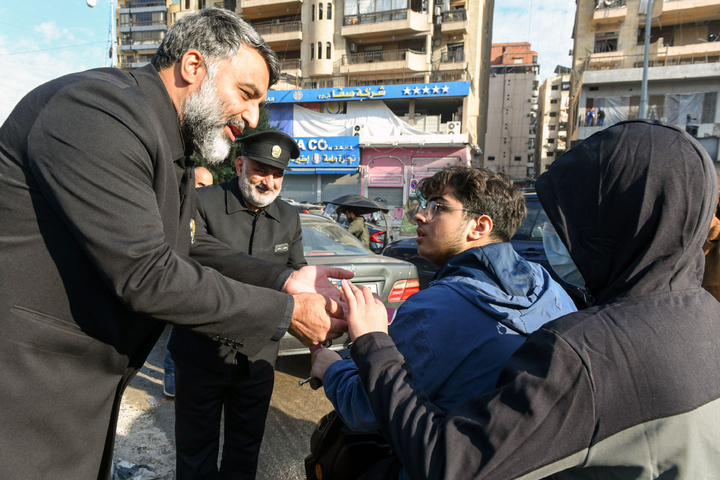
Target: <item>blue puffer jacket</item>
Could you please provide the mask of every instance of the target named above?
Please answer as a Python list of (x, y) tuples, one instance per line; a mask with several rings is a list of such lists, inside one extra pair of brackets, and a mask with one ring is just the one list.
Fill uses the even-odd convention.
[[(446, 410), (479, 394), (494, 389), (500, 370), (510, 356), (524, 341), (527, 335), (549, 321), (577, 310), (571, 299), (540, 265), (527, 262), (514, 251), (510, 243), (494, 243), (464, 251), (453, 258), (438, 271), (429, 288), (413, 295), (398, 310), (389, 328), (390, 335), (412, 369), (414, 383), (439, 407)], [(342, 360), (330, 365), (324, 377), (325, 392), (343, 421), (355, 431), (378, 430), (368, 399), (357, 375), (357, 368), (352, 360)]]

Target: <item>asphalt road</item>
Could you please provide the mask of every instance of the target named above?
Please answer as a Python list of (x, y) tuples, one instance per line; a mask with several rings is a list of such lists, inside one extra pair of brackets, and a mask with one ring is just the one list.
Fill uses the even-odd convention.
[[(309, 451), (309, 439), (317, 421), (332, 408), (321, 389), (313, 391), (308, 384), (299, 387), (298, 381), (307, 378), (310, 368), (310, 355), (301, 355), (289, 357), (280, 357), (277, 362), (275, 386), (264, 439), (261, 449), (257, 480), (305, 480), (303, 460)], [(160, 479), (174, 479), (174, 402), (163, 397), (162, 390), (163, 362), (167, 337), (167, 329), (139, 373), (133, 380), (124, 395), (115, 448), (115, 463), (124, 461), (136, 466), (144, 465)]]

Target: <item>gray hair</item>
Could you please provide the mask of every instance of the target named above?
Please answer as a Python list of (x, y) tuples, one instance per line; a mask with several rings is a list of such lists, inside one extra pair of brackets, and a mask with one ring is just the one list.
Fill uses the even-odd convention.
[(221, 8), (209, 7), (197, 12), (186, 14), (175, 23), (167, 33), (152, 60), (152, 64), (158, 71), (168, 68), (181, 61), (183, 55), (190, 49), (198, 50), (206, 63), (233, 57), (243, 45), (254, 49), (262, 56), (266, 63), (269, 71), (269, 86), (274, 85), (278, 80), (280, 71), (278, 57), (257, 32), (246, 22), (233, 12)]

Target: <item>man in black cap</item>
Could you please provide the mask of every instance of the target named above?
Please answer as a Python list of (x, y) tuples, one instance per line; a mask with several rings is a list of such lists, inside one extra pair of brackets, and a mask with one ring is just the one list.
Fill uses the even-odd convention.
[[(175, 328), (168, 347), (176, 363), (176, 388), (175, 407), (176, 413), (177, 479), (221, 478), (255, 479), (258, 457), (274, 382), (274, 366), (278, 351), (278, 341), (270, 341), (256, 356), (248, 357), (227, 346), (181, 328)], [(300, 153), (296, 140), (283, 132), (263, 131), (238, 140), (242, 143), (242, 155), (236, 158), (237, 178), (218, 185), (197, 190), (196, 233), (207, 233), (234, 248), (259, 258), (296, 269), (306, 265), (303, 253), (300, 219), (297, 210), (278, 198), (289, 159), (298, 157)], [(223, 453), (218, 475), (218, 457), (221, 414), (225, 408)]]

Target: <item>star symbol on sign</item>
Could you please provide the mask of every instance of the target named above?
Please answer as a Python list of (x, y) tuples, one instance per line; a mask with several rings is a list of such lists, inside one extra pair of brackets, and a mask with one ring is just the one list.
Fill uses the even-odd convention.
[(418, 95), (420, 93), (420, 89), (417, 87), (416, 86), (413, 90), (413, 94)]
[(444, 93), (448, 93), (449, 89), (450, 88), (446, 85), (442, 87), (442, 92)]
[(410, 94), (410, 90), (407, 86), (403, 91), (403, 95), (408, 95)]
[(435, 94), (439, 93), (439, 87), (437, 86), (433, 86), (432, 90), (433, 94)]
[(429, 89), (428, 86), (425, 86), (422, 91), (424, 95), (429, 93)]

